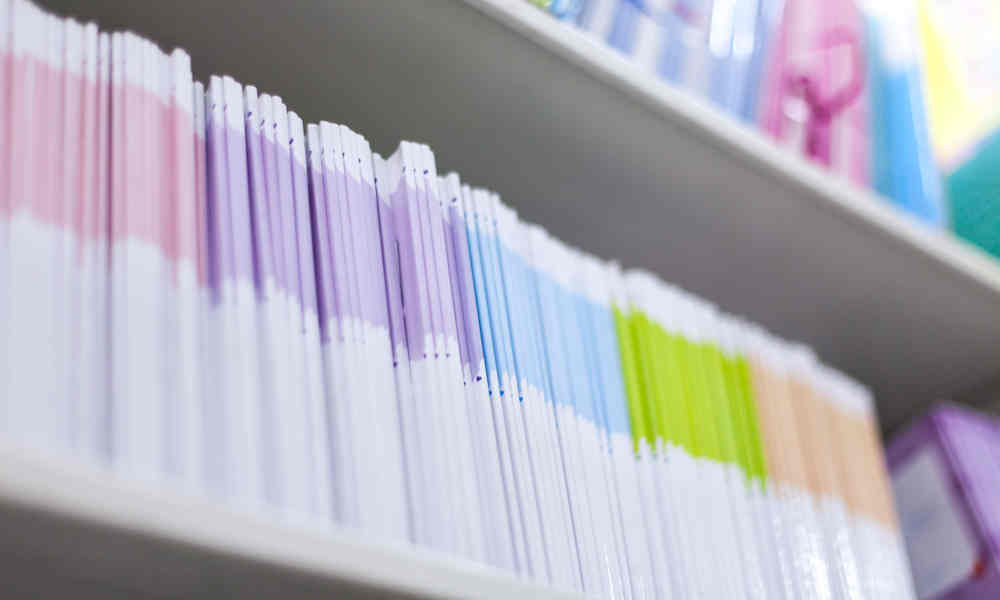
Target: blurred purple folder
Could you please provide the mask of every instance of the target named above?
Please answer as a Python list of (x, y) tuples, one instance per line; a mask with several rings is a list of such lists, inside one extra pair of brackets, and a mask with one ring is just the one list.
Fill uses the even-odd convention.
[(888, 457), (900, 518), (919, 598), (975, 599), (1000, 598), (1000, 422), (996, 418), (951, 405), (941, 405), (903, 434), (897, 435), (889, 446)]

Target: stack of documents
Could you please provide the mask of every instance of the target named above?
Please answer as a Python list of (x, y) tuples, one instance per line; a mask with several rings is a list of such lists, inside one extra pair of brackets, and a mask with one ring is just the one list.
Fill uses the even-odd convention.
[(93, 461), (124, 476), (305, 526), (350, 528), (375, 539), (416, 544), (516, 572), (525, 578), (599, 598), (905, 598), (913, 597), (871, 403), (867, 390), (819, 362), (807, 349), (784, 341), (646, 273), (627, 271), (558, 241), (539, 226), (526, 223), (495, 194), (440, 172), (430, 147), (405, 141), (387, 158), (374, 153), (363, 136), (341, 124), (304, 122), (280, 98), (222, 76), (195, 83), (187, 53), (168, 53), (132, 33), (109, 33), (47, 14), (25, 0), (0, 0), (0, 415), (0, 432), (8, 443)]

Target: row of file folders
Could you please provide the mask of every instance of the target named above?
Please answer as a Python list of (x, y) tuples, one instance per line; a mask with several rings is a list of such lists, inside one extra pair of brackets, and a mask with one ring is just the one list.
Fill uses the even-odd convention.
[(483, 562), (551, 586), (601, 598), (908, 598), (912, 590), (869, 392), (811, 354), (646, 273), (629, 271), (568, 246), (518, 217), (495, 193), (464, 184), (455, 173), (441, 176), (429, 147), (404, 141), (388, 159), (375, 154), (362, 136), (339, 124), (306, 124), (278, 98), (222, 76), (195, 83), (187, 53), (168, 53), (131, 33), (109, 33), (46, 13), (24, 0), (2, 0), (0, 12), (0, 428), (7, 442), (98, 463), (126, 477), (313, 528), (351, 528), (371, 538), (410, 543)]

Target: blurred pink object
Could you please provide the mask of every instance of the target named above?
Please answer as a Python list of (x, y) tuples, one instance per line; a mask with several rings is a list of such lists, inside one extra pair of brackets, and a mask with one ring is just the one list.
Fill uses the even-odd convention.
[(782, 145), (807, 156), (814, 161), (861, 185), (868, 185), (870, 145), (863, 42), (864, 36), (862, 16), (852, 0), (787, 0), (762, 84), (759, 126)]

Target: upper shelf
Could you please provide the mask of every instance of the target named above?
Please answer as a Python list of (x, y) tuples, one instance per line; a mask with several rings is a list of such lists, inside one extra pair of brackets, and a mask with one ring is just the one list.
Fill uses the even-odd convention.
[(541, 223), (563, 239), (603, 256), (648, 269), (786, 337), (812, 344), (823, 358), (874, 387), (883, 425), (891, 430), (936, 399), (962, 396), (1000, 374), (1000, 267), (980, 251), (898, 213), (873, 194), (833, 178), (691, 96), (660, 81), (596, 41), (519, 0), (411, 0), (404, 2), (301, 0), (276, 5), (268, 0), (245, 0), (237, 4), (183, 0), (168, 2), (91, 1), (83, 8), (71, 0), (52, 0), (42, 3), (114, 27), (134, 29), (166, 45), (189, 49), (198, 76), (221, 71), (280, 95), (305, 118), (340, 121), (365, 134), (381, 152), (391, 152), (400, 138), (426, 141), (436, 150), (438, 166), (459, 171), (466, 180), (495, 189), (527, 219)]

